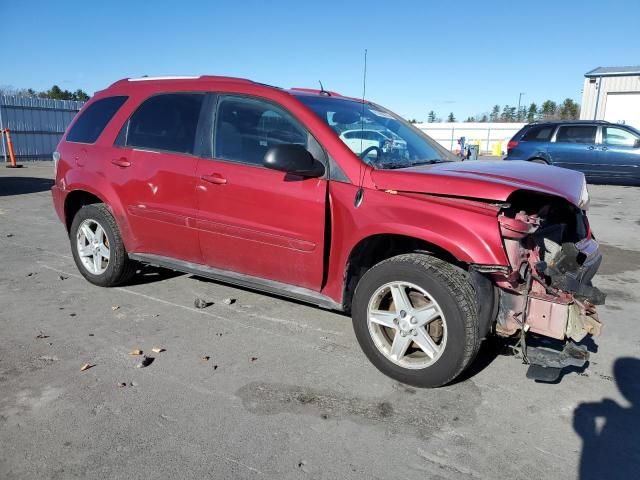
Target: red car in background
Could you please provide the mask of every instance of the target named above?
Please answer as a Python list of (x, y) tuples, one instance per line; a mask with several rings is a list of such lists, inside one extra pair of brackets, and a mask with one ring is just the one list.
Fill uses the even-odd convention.
[[(548, 372), (570, 363), (585, 363), (587, 351), (573, 343), (601, 329), (595, 307), (605, 299), (590, 283), (602, 259), (587, 222), (588, 194), (582, 173), (523, 162), (461, 162), (413, 126), (380, 105), (331, 92), (302, 89), (285, 90), (242, 79), (202, 76), (124, 79), (97, 93), (76, 116), (54, 154), (56, 177), (52, 191), (55, 210), (68, 231), (73, 256), (83, 277), (96, 285), (113, 286), (129, 280), (140, 261), (297, 299), (351, 314), (357, 339), (371, 362), (385, 374), (411, 385), (435, 387), (452, 381), (470, 364), (487, 334), (516, 337), (528, 361)], [(402, 148), (351, 148), (341, 140), (341, 133), (356, 130), (376, 131), (402, 144)], [(564, 350), (527, 350), (526, 336), (532, 333), (558, 340)]]

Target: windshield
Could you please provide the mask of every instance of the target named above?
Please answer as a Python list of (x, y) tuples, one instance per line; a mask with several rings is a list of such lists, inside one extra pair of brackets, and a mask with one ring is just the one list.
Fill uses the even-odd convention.
[(338, 134), (339, 138), (357, 155), (365, 162), (379, 169), (394, 169), (456, 160), (456, 157), (409, 123), (384, 108), (369, 102), (362, 103), (354, 100), (324, 96), (296, 95), (298, 99), (312, 110)]

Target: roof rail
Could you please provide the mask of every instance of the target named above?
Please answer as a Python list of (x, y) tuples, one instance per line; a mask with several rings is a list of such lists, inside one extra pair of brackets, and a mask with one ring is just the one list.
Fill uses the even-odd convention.
[(201, 76), (157, 76), (153, 77), (147, 76), (132, 78), (127, 78), (127, 81), (133, 82), (136, 81), (142, 81), (163, 80), (175, 80), (190, 79), (194, 79), (201, 78)]

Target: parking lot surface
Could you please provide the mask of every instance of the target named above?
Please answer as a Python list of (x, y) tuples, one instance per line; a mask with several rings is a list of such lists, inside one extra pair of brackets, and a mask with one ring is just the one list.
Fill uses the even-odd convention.
[[(53, 209), (49, 192), (53, 175), (51, 163), (35, 163), (19, 170), (0, 168), (0, 478), (16, 478), (316, 478), (543, 479), (600, 478), (594, 473), (606, 468), (616, 478), (637, 478), (638, 430), (640, 426), (640, 329), (637, 316), (640, 299), (640, 188), (591, 185), (590, 221), (606, 257), (594, 284), (608, 293), (607, 304), (600, 309), (604, 335), (587, 344), (593, 354), (587, 371), (567, 373), (558, 384), (537, 383), (525, 377), (527, 366), (513, 356), (503, 355), (499, 342), (486, 342), (471, 370), (455, 384), (432, 391), (403, 386), (381, 375), (362, 354), (346, 316), (275, 297), (161, 269), (144, 267), (131, 285), (109, 289), (92, 286), (80, 276), (71, 257), (68, 238)], [(128, 354), (137, 348), (155, 359), (147, 368), (135, 368), (141, 357)], [(203, 310), (194, 307), (195, 297), (214, 303)]]

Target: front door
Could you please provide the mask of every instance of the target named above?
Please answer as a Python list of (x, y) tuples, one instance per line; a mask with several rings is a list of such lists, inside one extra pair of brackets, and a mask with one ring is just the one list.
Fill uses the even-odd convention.
[(197, 223), (204, 262), (213, 267), (317, 290), (321, 288), (323, 271), (327, 181), (322, 178), (304, 178), (268, 169), (262, 166), (264, 156), (268, 149), (277, 144), (301, 144), (313, 152), (322, 151), (314, 138), (288, 113), (272, 103), (258, 99), (227, 95), (218, 98), (212, 140), (213, 158), (199, 160), (197, 198), (199, 209)]
[(593, 125), (577, 125), (561, 125), (558, 129), (555, 135), (555, 139), (549, 145), (547, 150), (554, 165), (580, 171), (588, 175), (596, 173), (598, 166), (598, 156), (599, 152), (596, 148), (596, 140), (597, 126)]
[(640, 136), (625, 128), (614, 126), (602, 126), (602, 132), (601, 159), (603, 175), (611, 179), (632, 179), (636, 181), (640, 181)]
[(196, 200), (196, 172), (198, 160), (194, 152), (198, 121), (205, 95), (196, 93), (172, 93), (153, 96), (143, 102), (125, 124), (116, 141), (109, 172), (110, 181), (126, 209), (129, 223), (135, 243), (131, 248), (137, 253), (150, 253), (199, 263), (201, 259), (196, 229), (192, 228), (197, 213)]

